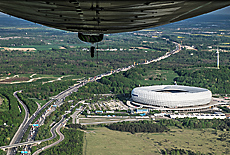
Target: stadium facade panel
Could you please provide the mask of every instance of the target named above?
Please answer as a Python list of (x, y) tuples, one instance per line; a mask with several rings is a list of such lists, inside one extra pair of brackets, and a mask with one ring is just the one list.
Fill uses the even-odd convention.
[(185, 107), (199, 106), (207, 104), (211, 101), (212, 95), (211, 91), (207, 89), (195, 87), (176, 85), (155, 85), (157, 86), (138, 87), (133, 89), (131, 93), (133, 102), (138, 102), (144, 104), (162, 107), (174, 108)]

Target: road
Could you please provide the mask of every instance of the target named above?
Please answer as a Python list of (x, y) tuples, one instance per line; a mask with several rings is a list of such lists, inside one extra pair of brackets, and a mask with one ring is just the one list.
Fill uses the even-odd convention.
[[(43, 107), (37, 110), (29, 119), (27, 117), (27, 121), (26, 121), (20, 125), (21, 129), (20, 127), (20, 131), (18, 130), (19, 132), (16, 133), (14, 137), (15, 137), (14, 141), (11, 143), (10, 144), (10, 145), (15, 144), (20, 142), (24, 134), (28, 128), (29, 126), (36, 117), (44, 108), (50, 104), (53, 100), (50, 100), (50, 101), (46, 103)], [(15, 150), (13, 149), (9, 149), (7, 153), (7, 155), (13, 155), (15, 154)], [(27, 112), (29, 116), (28, 110), (27, 108)]]
[[(81, 123), (81, 125), (91, 125), (104, 124), (109, 124), (113, 123), (122, 122), (131, 121), (129, 122), (134, 121), (147, 120), (145, 119), (123, 119), (125, 120), (121, 120), (113, 121), (112, 120), (110, 121), (96, 122), (85, 123)], [(149, 120), (149, 118), (146, 119)]]
[[(8, 148), (12, 146), (22, 146), (22, 144), (27, 145), (29, 144), (25, 143), (21, 143), (20, 142), (24, 134), (28, 128), (29, 126), (41, 111), (44, 109), (55, 100), (57, 100), (57, 104), (61, 102), (62, 102), (63, 99), (68, 96), (73, 92), (77, 91), (79, 87), (81, 87), (85, 85), (85, 84), (89, 82), (90, 81), (86, 81), (79, 84), (72, 87), (71, 87), (55, 96), (54, 98), (49, 101), (39, 109), (28, 119), (29, 115), (29, 113), (27, 107), (25, 106), (21, 100), (20, 99), (20, 103), (24, 106), (23, 107), (27, 109), (25, 109), (26, 113), (25, 118), (23, 122), (20, 126), (20, 127), (16, 133), (14, 137), (14, 140), (9, 144), (11, 145), (6, 146), (2, 146), (0, 147), (1, 149)], [(14, 149), (9, 149), (7, 153), (7, 155), (14, 155), (16, 150)], [(15, 143), (20, 143), (19, 145), (14, 145), (12, 144), (17, 144)], [(19, 99), (16, 94), (15, 96), (19, 101)], [(20, 91), (18, 91), (13, 94), (15, 94)], [(47, 141), (46, 139), (45, 141)]]
[(2, 149), (6, 149), (10, 147), (15, 147), (22, 146), (26, 145), (39, 144), (42, 142), (48, 141), (54, 139), (57, 135), (55, 131), (59, 126), (61, 127), (64, 122), (65, 124), (65, 116), (62, 116), (62, 119), (56, 124), (52, 127), (50, 131), (52, 135), (51, 137), (46, 139), (34, 141), (27, 142), (21, 143), (13, 144), (6, 146), (1, 146), (0, 148)]
[[(55, 126), (57, 127), (56, 130), (57, 133), (60, 137), (59, 140), (51, 144), (40, 149), (33, 153), (33, 155), (37, 155), (46, 149), (47, 149), (54, 146), (55, 145), (56, 145), (62, 141), (64, 140), (64, 136), (60, 131), (60, 129), (66, 121), (65, 119), (64, 121), (64, 117), (63, 115), (61, 121), (59, 121), (59, 123)], [(53, 134), (57, 135), (56, 134), (53, 129), (51, 132), (53, 136)], [(49, 140), (51, 140), (50, 138)]]
[[(14, 92), (14, 96), (18, 99), (19, 103), (22, 105), (25, 110), (25, 117), (23, 121), (18, 130), (14, 136), (10, 144), (11, 145), (18, 143), (20, 143), (21, 140), (24, 134), (28, 128), (29, 126), (41, 111), (44, 109), (55, 100), (58, 100), (58, 102), (61, 102), (65, 97), (70, 95), (73, 92), (78, 90), (78, 88), (89, 82), (87, 81), (82, 83), (81, 83), (75, 86), (71, 87), (64, 91), (60, 93), (54, 98), (49, 101), (39, 109), (29, 118), (29, 113), (27, 108), (25, 104), (20, 100), (16, 94), (21, 91), (18, 91)], [(14, 155), (15, 153), (15, 149), (10, 149), (7, 151), (7, 155)], [(2, 148), (1, 146), (0, 148)]]
[(37, 102), (35, 103), (38, 105), (38, 109), (42, 108), (41, 107), (41, 105)]
[[(23, 121), (19, 127), (17, 131), (11, 141), (10, 144), (11, 145), (18, 142), (18, 140), (20, 137), (22, 132), (24, 132), (24, 128), (23, 128), (26, 123), (28, 120), (29, 116), (29, 112), (27, 106), (18, 98), (17, 93), (22, 91), (17, 91), (13, 93), (14, 97), (17, 98), (18, 102), (23, 106), (25, 112), (25, 116)], [(9, 149), (7, 152), (7, 155), (11, 155), (14, 150), (13, 149)]]
[[(29, 116), (28, 109), (26, 110), (26, 114), (22, 124), (20, 126), (14, 137), (11, 142), (10, 145), (20, 142), (24, 134), (29, 126), (39, 113), (51, 103), (55, 100), (61, 101), (61, 100), (65, 99), (65, 97), (69, 96), (73, 92), (74, 92), (78, 91), (78, 87), (79, 88), (90, 82), (93, 82), (97, 80), (103, 78), (101, 77), (112, 75), (110, 74), (118, 73), (122, 71), (126, 71), (136, 66), (132, 65), (130, 66), (128, 66), (121, 69), (119, 68), (116, 70), (98, 75), (99, 76), (92, 77), (87, 80), (84, 80), (79, 84), (75, 86), (70, 87), (66, 90), (62, 92), (57, 95), (52, 99), (49, 101), (39, 109), (28, 119)], [(167, 54), (156, 59), (151, 60), (144, 63), (139, 63), (142, 64), (148, 64), (150, 63), (159, 61), (168, 57), (172, 55), (173, 54), (178, 53), (181, 49), (181, 45), (175, 42), (172, 43), (176, 44), (176, 49)], [(13, 149), (9, 149), (7, 153), (9, 155), (13, 155), (15, 154)], [(24, 104), (24, 109), (27, 108)], [(17, 94), (15, 97), (18, 99)], [(21, 102), (20, 103), (23, 105)], [(15, 95), (15, 93), (13, 94)], [(0, 148), (2, 148), (1, 146)]]

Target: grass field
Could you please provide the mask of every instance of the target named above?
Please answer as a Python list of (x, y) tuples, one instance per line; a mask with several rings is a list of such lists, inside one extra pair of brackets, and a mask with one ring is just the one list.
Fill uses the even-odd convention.
[(58, 49), (63, 46), (67, 46), (66, 45), (74, 47), (74, 48), (82, 46), (83, 47), (86, 45), (84, 44), (51, 44), (49, 45), (28, 45), (13, 47), (16, 48), (35, 48), (37, 50), (45, 50)]
[(108, 129), (104, 127), (96, 127), (88, 132), (86, 134), (83, 151), (85, 155), (105, 155), (103, 154), (110, 155), (155, 155), (160, 154), (159, 151), (162, 150), (174, 148), (180, 149), (191, 150), (195, 152), (207, 153), (214, 154), (218, 155), (227, 154), (229, 145), (229, 142), (223, 141), (218, 140), (218, 135), (219, 135), (225, 132), (221, 131), (217, 131), (217, 135), (213, 129), (192, 130), (186, 129), (181, 129), (173, 128), (170, 132), (158, 133), (140, 133), (132, 134), (127, 132), (113, 131)]
[[(9, 77), (13, 78), (15, 75), (14, 74), (8, 75), (5, 74), (0, 77), (0, 78), (4, 78)], [(29, 78), (31, 74), (16, 74), (20, 77), (28, 77)]]
[[(64, 75), (66, 76), (58, 75), (50, 75), (34, 74), (35, 75), (31, 74), (18, 74), (15, 78), (15, 75), (11, 75), (9, 76), (5, 75), (1, 77), (0, 78), (1, 81), (0, 82), (9, 82), (11, 85), (11, 81), (12, 82), (29, 81), (31, 79), (35, 79), (33, 82), (37, 82), (38, 83), (42, 82), (46, 83), (50, 81), (59, 81), (60, 79), (57, 78), (61, 78), (61, 80), (70, 80), (73, 79), (71, 80), (81, 79), (82, 77), (83, 76), (75, 75)], [(7, 79), (5, 78), (9, 77), (11, 78)], [(37, 79), (35, 78), (40, 78), (42, 79)], [(33, 75), (32, 78), (31, 77), (31, 75)]]
[(60, 75), (51, 75), (41, 74), (37, 74), (32, 77), (34, 78), (42, 77), (53, 78), (57, 78), (62, 76)]
[(0, 106), (3, 102), (3, 100), (0, 96)]
[[(152, 85), (169, 84), (173, 84), (174, 80), (173, 79), (179, 76), (173, 71), (171, 70), (153, 70), (149, 72), (148, 71), (148, 75), (144, 76), (145, 80), (139, 80), (141, 85), (147, 85), (145, 84)], [(151, 81), (150, 78), (153, 78)]]
[(47, 50), (56, 49), (60, 49), (58, 48), (62, 45), (26, 45), (22, 46), (10, 47), (8, 48), (35, 48), (37, 50)]
[(30, 98), (32, 99), (36, 102), (37, 102), (42, 106), (49, 101), (47, 100), (41, 100), (34, 98)]
[[(131, 118), (116, 118), (110, 117), (108, 118), (83, 118), (78, 121), (81, 123), (86, 123), (101, 122), (116, 121), (123, 121), (127, 119), (131, 120), (129, 119)], [(138, 119), (133, 119), (130, 121), (138, 121)], [(148, 120), (150, 119), (145, 119)]]
[(58, 79), (56, 78), (63, 77), (62, 80), (74, 79), (78, 79), (82, 78), (82, 76), (76, 75), (64, 75), (66, 76), (58, 75), (51, 75), (41, 74), (37, 74), (32, 77), (34, 78), (40, 78), (38, 77), (47, 78), (54, 78), (49, 80), (51, 80)]

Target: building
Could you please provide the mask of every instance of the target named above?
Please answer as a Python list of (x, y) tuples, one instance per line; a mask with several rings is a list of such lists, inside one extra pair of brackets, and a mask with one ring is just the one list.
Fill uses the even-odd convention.
[(106, 113), (114, 113), (114, 111), (106, 111)]
[(176, 108), (183, 107), (187, 107), (203, 105), (207, 104), (211, 101), (212, 95), (211, 91), (208, 90), (203, 88), (185, 86), (175, 85), (156, 85), (158, 86), (138, 87), (133, 89), (132, 92), (132, 99), (133, 101), (145, 104), (152, 105), (160, 107)]
[(95, 111), (96, 114), (102, 114), (104, 112), (102, 111)]
[(202, 114), (195, 113), (191, 114), (187, 114), (189, 115), (183, 114), (170, 114), (170, 118), (176, 119), (177, 118), (190, 118), (205, 119), (225, 119), (226, 117), (226, 115), (222, 113), (223, 114)]
[(157, 86), (138, 87), (133, 89), (131, 93), (132, 98), (131, 99), (131, 104), (135, 106), (151, 109), (162, 110), (184, 111), (196, 111), (201, 109), (205, 109), (213, 107), (219, 104), (220, 103), (212, 103), (212, 92), (207, 89), (195, 87), (176, 85), (155, 85)]
[(138, 114), (143, 113), (148, 113), (148, 109), (135, 109), (134, 113)]

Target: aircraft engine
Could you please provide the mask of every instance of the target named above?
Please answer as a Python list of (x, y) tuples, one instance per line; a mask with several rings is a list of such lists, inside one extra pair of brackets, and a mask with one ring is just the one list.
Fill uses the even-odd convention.
[(78, 38), (82, 41), (84, 42), (88, 42), (92, 44), (91, 48), (90, 49), (92, 59), (94, 56), (95, 48), (93, 44), (96, 43), (97, 43), (103, 40), (103, 36), (105, 35), (101, 34), (84, 34), (79, 32), (78, 34)]

